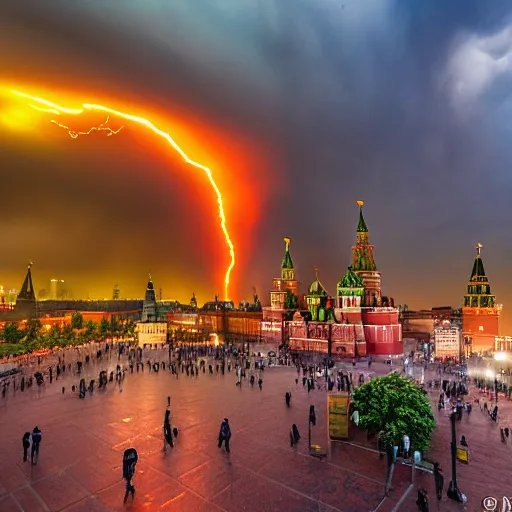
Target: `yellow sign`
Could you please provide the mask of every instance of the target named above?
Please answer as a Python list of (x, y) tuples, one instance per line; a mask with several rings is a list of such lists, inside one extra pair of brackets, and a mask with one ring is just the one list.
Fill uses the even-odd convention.
[(335, 394), (329, 394), (328, 397), (329, 432), (330, 438), (335, 440), (338, 439), (344, 439), (348, 438), (348, 420), (349, 398), (347, 395)]
[(469, 463), (469, 454), (467, 449), (463, 448), (457, 448), (456, 453), (457, 460), (462, 463), (467, 464)]

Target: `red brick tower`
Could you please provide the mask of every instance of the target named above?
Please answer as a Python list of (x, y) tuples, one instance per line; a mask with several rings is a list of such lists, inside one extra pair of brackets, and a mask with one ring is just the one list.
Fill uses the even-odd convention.
[(482, 244), (477, 244), (476, 248), (477, 252), (473, 266), (470, 279), (467, 286), (467, 293), (464, 297), (463, 316), (463, 336), (469, 338), (471, 349), (473, 353), (479, 353), (494, 350), (495, 337), (499, 335), (499, 318), (501, 311), (501, 306), (496, 304), (496, 296), (491, 294), (491, 288), (485, 272), (481, 256)]
[(356, 239), (356, 245), (352, 247), (353, 254), (352, 263), (352, 269), (361, 279), (363, 283), (365, 292), (364, 301), (363, 305), (367, 307), (380, 306), (381, 300), (381, 274), (377, 270), (373, 255), (374, 246), (369, 243), (369, 233), (363, 215), (362, 208), (365, 202), (361, 201), (357, 201), (358, 206), (360, 207), (359, 220)]

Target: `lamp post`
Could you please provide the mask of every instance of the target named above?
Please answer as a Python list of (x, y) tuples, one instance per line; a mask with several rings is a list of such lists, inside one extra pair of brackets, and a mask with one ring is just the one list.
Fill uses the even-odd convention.
[(457, 484), (456, 465), (456, 452), (457, 448), (456, 431), (455, 423), (456, 419), (456, 411), (454, 407), (450, 415), (451, 429), (452, 438), (451, 443), (451, 452), (452, 474), (452, 479), (450, 482), (449, 487), (447, 492), (447, 496), (455, 501), (462, 502), (462, 494), (459, 489)]
[(495, 388), (495, 393), (496, 405), (498, 402), (498, 380), (496, 375), (494, 382)]

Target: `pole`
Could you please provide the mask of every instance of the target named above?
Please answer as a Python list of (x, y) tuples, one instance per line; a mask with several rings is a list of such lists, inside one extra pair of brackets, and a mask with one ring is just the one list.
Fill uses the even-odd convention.
[(496, 376), (495, 379), (495, 383), (494, 381), (495, 387), (495, 392), (496, 406), (498, 403), (498, 380)]
[(456, 414), (455, 409), (453, 409), (450, 417), (452, 438), (451, 443), (451, 452), (452, 474), (452, 478), (447, 492), (447, 496), (455, 501), (462, 502), (462, 494), (458, 488), (457, 482), (456, 469), (456, 451), (457, 447), (456, 434), (456, 426), (455, 428)]
[(309, 417), (308, 422), (308, 453), (311, 453), (311, 420)]
[(456, 468), (456, 428), (455, 424), (456, 418), (455, 410), (453, 410), (450, 416), (452, 438), (451, 443), (451, 452), (452, 474), (452, 479), (451, 486), (454, 490), (458, 489), (457, 483)]

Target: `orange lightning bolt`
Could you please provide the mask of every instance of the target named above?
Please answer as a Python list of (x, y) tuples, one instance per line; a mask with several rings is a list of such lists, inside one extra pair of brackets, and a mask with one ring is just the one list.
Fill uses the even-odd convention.
[[(107, 133), (107, 136), (115, 135), (120, 132), (123, 128), (123, 126), (116, 130), (114, 130), (107, 125), (109, 121), (110, 116), (107, 116), (106, 122), (99, 124), (101, 125), (91, 127), (88, 131), (75, 131), (71, 129), (67, 126), (54, 120), (51, 120), (51, 123), (56, 125), (61, 128), (67, 130), (70, 137), (74, 139), (78, 138), (81, 135), (89, 135), (95, 131), (103, 131)], [(34, 107), (30, 105), (32, 108)]]
[[(231, 272), (235, 264), (235, 249), (227, 228), (222, 195), (213, 177), (211, 170), (207, 167), (189, 158), (187, 155), (168, 133), (164, 132), (147, 119), (131, 114), (118, 111), (102, 105), (90, 104), (83, 104), (81, 108), (77, 109), (72, 109), (61, 106), (42, 98), (37, 97), (15, 90), (10, 91), (15, 95), (30, 100), (29, 106), (37, 110), (47, 113), (58, 115), (62, 113), (73, 115), (80, 115), (86, 111), (98, 111), (139, 124), (147, 128), (167, 141), (170, 146), (180, 155), (185, 162), (192, 166), (201, 170), (206, 174), (210, 184), (216, 194), (221, 228), (230, 253), (230, 262), (226, 271), (224, 283), (225, 291), (225, 300), (228, 300), (229, 296), (228, 292)], [(109, 116), (105, 122), (96, 127), (92, 127), (88, 132), (77, 132), (64, 125), (53, 120), (51, 122), (68, 131), (69, 135), (73, 138), (78, 138), (79, 135), (86, 135), (96, 131), (106, 131), (108, 136), (118, 133), (122, 127), (117, 130), (113, 130), (107, 126)]]

